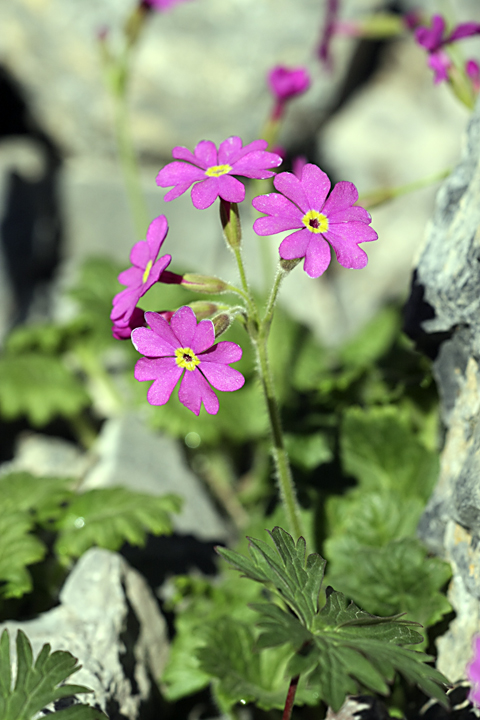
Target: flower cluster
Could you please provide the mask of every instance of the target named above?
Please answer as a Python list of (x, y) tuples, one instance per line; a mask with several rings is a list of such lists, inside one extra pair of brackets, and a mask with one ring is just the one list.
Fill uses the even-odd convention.
[[(146, 395), (151, 405), (165, 405), (179, 381), (179, 401), (198, 416), (203, 405), (207, 413), (217, 414), (219, 403), (214, 390), (235, 391), (244, 385), (244, 377), (229, 365), (242, 357), (242, 349), (233, 342), (215, 342), (216, 335), (223, 333), (239, 313), (247, 318), (248, 308), (223, 306), (207, 301), (181, 307), (175, 312), (143, 312), (136, 303), (156, 283), (179, 283), (195, 292), (214, 294), (232, 290), (245, 299), (247, 290), (240, 291), (218, 278), (189, 273), (181, 276), (166, 269), (172, 260), (170, 255), (158, 256), (168, 232), (166, 216), (160, 214), (149, 226), (145, 240), (135, 243), (130, 254), (131, 266), (117, 277), (126, 288), (114, 297), (111, 315), (114, 338), (123, 339), (130, 337), (135, 347), (142, 355), (135, 367), (135, 378), (140, 381), (154, 381)], [(327, 175), (317, 166), (299, 157), (294, 174), (285, 171), (275, 176), (273, 183), (277, 192), (259, 196), (252, 201), (253, 206), (266, 216), (255, 220), (254, 229), (258, 235), (268, 235), (294, 229), (279, 245), (280, 260), (304, 259), (304, 269), (310, 277), (319, 277), (329, 266), (332, 246), (340, 264), (347, 268), (364, 268), (368, 257), (358, 244), (377, 240), (377, 233), (370, 227), (371, 217), (367, 211), (357, 205), (358, 193), (352, 182), (338, 182), (329, 194), (331, 185)], [(157, 176), (157, 185), (173, 188), (165, 195), (166, 202), (178, 197), (193, 185), (191, 195), (194, 206), (200, 209), (207, 208), (219, 197), (225, 236), (231, 247), (239, 247), (240, 237), (238, 211), (235, 204), (245, 199), (245, 187), (235, 176), (264, 179), (274, 176), (272, 169), (280, 166), (281, 156), (267, 151), (265, 140), (257, 140), (244, 146), (240, 137), (233, 136), (222, 142), (218, 148), (210, 141), (199, 142), (193, 153), (181, 146), (173, 149), (175, 161), (165, 166)], [(293, 96), (307, 82), (304, 75), (295, 71), (290, 77), (275, 75), (272, 80), (279, 99)]]
[(437, 83), (449, 79), (448, 72), (452, 65), (450, 58), (444, 48), (448, 45), (461, 39), (475, 35), (480, 34), (480, 23), (472, 22), (461, 23), (454, 28), (451, 33), (446, 34), (446, 24), (444, 18), (440, 15), (433, 15), (431, 27), (421, 26), (417, 27), (414, 34), (417, 43), (427, 50), (428, 56), (428, 65), (434, 72), (434, 82)]

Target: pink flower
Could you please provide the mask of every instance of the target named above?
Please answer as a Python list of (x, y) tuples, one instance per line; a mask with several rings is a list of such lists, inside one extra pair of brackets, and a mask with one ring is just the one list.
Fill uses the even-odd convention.
[(168, 401), (175, 386), (183, 374), (179, 390), (179, 401), (198, 416), (203, 402), (206, 411), (210, 414), (217, 414), (219, 407), (218, 399), (211, 386), (222, 391), (236, 391), (244, 385), (244, 378), (240, 372), (230, 367), (229, 363), (237, 361), (242, 357), (242, 349), (233, 342), (220, 342), (215, 345), (215, 333), (212, 320), (201, 320), (198, 324), (193, 310), (185, 305), (174, 313), (169, 324), (159, 313), (147, 312), (144, 316), (150, 328), (138, 328), (132, 331), (132, 341), (136, 349), (145, 356), (136, 363), (135, 378), (140, 381), (154, 380), (147, 394), (148, 402), (153, 405), (163, 405)]
[(150, 8), (158, 12), (162, 12), (168, 10), (172, 8), (176, 5), (186, 0), (142, 0), (141, 4), (145, 7)]
[(112, 327), (112, 334), (115, 339), (121, 340), (125, 340), (130, 338), (132, 330), (138, 327), (145, 326), (144, 312), (140, 307), (135, 307), (126, 325), (114, 323)]
[(284, 102), (294, 97), (304, 93), (310, 86), (310, 77), (307, 69), (303, 67), (291, 68), (277, 64), (268, 74), (268, 83), (272, 93), (278, 101)]
[(434, 15), (432, 18), (432, 24), (431, 28), (424, 26), (417, 27), (414, 34), (417, 43), (426, 49), (428, 53), (428, 66), (432, 68), (434, 72), (434, 82), (437, 83), (443, 80), (448, 80), (448, 71), (452, 64), (448, 54), (442, 49), (447, 45), (453, 42), (473, 35), (480, 34), (480, 24), (475, 22), (468, 22), (457, 25), (449, 35), (445, 35), (446, 24), (444, 18), (440, 15)]
[(139, 299), (158, 281), (162, 273), (171, 261), (171, 255), (165, 255), (156, 260), (159, 252), (168, 231), (168, 224), (165, 216), (161, 215), (153, 220), (147, 231), (146, 240), (137, 242), (133, 247), (130, 254), (131, 267), (119, 274), (118, 278), (119, 282), (127, 287), (116, 295), (113, 300), (113, 307), (110, 317), (113, 321), (115, 326), (126, 328), (129, 324)]
[(326, 7), (326, 15), (323, 29), (318, 49), (318, 57), (328, 71), (332, 71), (331, 44), (332, 39), (336, 31), (336, 26), (339, 13), (339, 0), (327, 0)]
[(269, 216), (255, 220), (253, 228), (258, 235), (268, 235), (293, 229), (298, 229), (282, 241), (279, 250), (281, 259), (305, 258), (304, 269), (310, 277), (319, 277), (328, 267), (331, 257), (329, 243), (334, 249), (338, 262), (346, 268), (363, 268), (368, 260), (366, 253), (358, 247), (359, 243), (377, 240), (377, 233), (370, 227), (371, 217), (365, 209), (354, 205), (358, 198), (358, 192), (351, 182), (338, 182), (327, 199), (331, 184), (326, 174), (315, 165), (308, 163), (303, 167), (301, 178), (287, 172), (278, 174), (274, 180), (275, 188), (282, 194), (272, 193), (254, 198), (252, 205)]
[(211, 140), (198, 142), (193, 155), (186, 147), (174, 147), (172, 154), (176, 161), (168, 164), (157, 174), (156, 183), (161, 187), (174, 186), (165, 196), (165, 201), (170, 201), (182, 195), (194, 183), (191, 193), (192, 202), (197, 209), (209, 208), (218, 196), (228, 202), (238, 203), (243, 201), (245, 196), (245, 186), (232, 175), (239, 175), (250, 178), (262, 179), (271, 177), (274, 173), (269, 169), (277, 167), (283, 162), (280, 156), (266, 150), (268, 143), (264, 140), (256, 140), (243, 147), (241, 138), (234, 136), (222, 142), (218, 149)]
[(469, 695), (470, 702), (477, 707), (480, 707), (480, 636), (476, 636), (473, 641), (473, 651), (474, 655), (472, 661), (467, 666), (466, 671), (467, 677), (472, 686)]
[(471, 59), (466, 62), (465, 67), (465, 72), (472, 82), (472, 85), (475, 92), (478, 93), (480, 89), (480, 66), (475, 60)]

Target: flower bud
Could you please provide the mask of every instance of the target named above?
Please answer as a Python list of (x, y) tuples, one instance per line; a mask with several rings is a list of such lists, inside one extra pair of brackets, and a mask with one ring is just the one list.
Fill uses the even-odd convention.
[(204, 301), (193, 301), (195, 302), (189, 303), (189, 307), (193, 310), (198, 320), (205, 319), (209, 319), (218, 312), (220, 308), (218, 304), (212, 302)]
[(217, 338), (227, 330), (230, 326), (234, 318), (230, 316), (230, 314), (226, 312), (223, 312), (212, 318), (215, 332), (215, 338)]
[(221, 279), (211, 276), (206, 276), (194, 273), (185, 273), (182, 277), (180, 284), (191, 291), (206, 294), (215, 294), (224, 292), (228, 289), (228, 285)]
[(242, 235), (238, 207), (236, 203), (231, 203), (222, 199), (220, 205), (220, 216), (225, 240), (229, 247), (234, 250), (240, 248)]
[(282, 269), (286, 272), (290, 272), (292, 270), (299, 264), (302, 259), (303, 258), (287, 259), (280, 258), (280, 265)]

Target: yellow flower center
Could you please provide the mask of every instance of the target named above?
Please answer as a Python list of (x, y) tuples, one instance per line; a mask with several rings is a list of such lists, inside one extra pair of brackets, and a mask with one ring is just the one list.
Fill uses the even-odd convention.
[(210, 177), (219, 177), (230, 172), (233, 168), (227, 164), (222, 165), (218, 165), (209, 167), (205, 172), (206, 175)]
[(143, 276), (142, 280), (143, 284), (146, 282), (149, 276), (153, 264), (153, 260), (149, 260), (146, 266)]
[(195, 354), (190, 348), (186, 347), (187, 348), (178, 348), (175, 350), (176, 362), (177, 366), (184, 368), (189, 371), (193, 371), (196, 366), (200, 364), (200, 361)]
[(310, 210), (303, 216), (302, 221), (308, 230), (313, 233), (322, 233), (327, 231), (329, 226), (328, 218), (324, 215), (315, 210)]

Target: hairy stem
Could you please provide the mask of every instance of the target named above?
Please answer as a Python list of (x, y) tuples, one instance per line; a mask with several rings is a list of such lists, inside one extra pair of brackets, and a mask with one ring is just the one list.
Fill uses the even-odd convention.
[(141, 185), (139, 169), (130, 130), (128, 112), (124, 88), (114, 95), (115, 111), (115, 123), (117, 150), (134, 223), (136, 235), (140, 238), (144, 238), (149, 222), (149, 214)]
[(257, 353), (260, 377), (267, 407), (273, 445), (273, 456), (280, 495), (285, 511), (290, 531), (296, 540), (303, 534), (298, 503), (296, 497), (294, 484), (287, 452), (285, 446), (278, 403), (275, 392), (274, 383), (268, 357), (267, 343), (268, 339), (268, 329), (263, 323), (258, 339), (255, 343)]
[(282, 716), (282, 720), (290, 720), (294, 704), (295, 697), (299, 679), (298, 675), (291, 679)]

